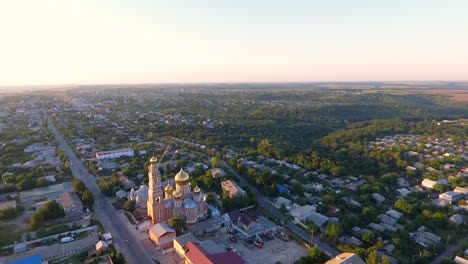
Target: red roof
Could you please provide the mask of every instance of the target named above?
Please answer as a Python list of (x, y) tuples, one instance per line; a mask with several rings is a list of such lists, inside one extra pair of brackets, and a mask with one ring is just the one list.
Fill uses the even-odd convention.
[(246, 264), (246, 262), (239, 256), (233, 252), (225, 252), (211, 255), (202, 247), (197, 243), (189, 240), (185, 247), (185, 256), (191, 263), (196, 264)]
[(209, 257), (213, 264), (246, 264), (246, 260), (245, 262), (241, 257), (234, 253), (235, 252), (229, 251), (231, 252), (225, 252), (217, 254), (211, 255)]
[(191, 241), (190, 241), (186, 244), (185, 249), (185, 255), (188, 260), (190, 260), (191, 263), (196, 264), (212, 264), (212, 263), (208, 257), (207, 258), (208, 252), (204, 249), (197, 243), (195, 243)]

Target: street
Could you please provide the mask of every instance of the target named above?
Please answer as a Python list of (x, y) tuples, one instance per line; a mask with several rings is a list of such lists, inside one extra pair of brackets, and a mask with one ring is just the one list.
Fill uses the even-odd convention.
[[(95, 201), (94, 210), (94, 215), (103, 225), (106, 231), (110, 232), (113, 236), (113, 240), (117, 250), (123, 254), (128, 263), (134, 264), (147, 263), (154, 263), (148, 252), (145, 251), (143, 246), (139, 240), (124, 222), (124, 219), (121, 218), (110, 203), (106, 199), (97, 185), (94, 176), (89, 173), (56, 128), (47, 112), (44, 109), (43, 112), (48, 121), (48, 125), (59, 144), (59, 148), (63, 150), (68, 158), (70, 163), (70, 167), (72, 172), (75, 177), (83, 181), (88, 189), (93, 193)], [(124, 240), (128, 240), (130, 245), (125, 245)]]
[(312, 238), (312, 244), (317, 245), (318, 248), (329, 256), (334, 257), (341, 253), (322, 241), (316, 237), (312, 237), (310, 233), (297, 226), (293, 223), (288, 220), (269, 200), (260, 193), (257, 188), (249, 183), (241, 176), (228, 164), (222, 159), (221, 165), (226, 168), (236, 177), (239, 182), (240, 186), (248, 186), (256, 196), (260, 206), (269, 212), (274, 216), (280, 219), (290, 231), (294, 233), (306, 241), (310, 242)]

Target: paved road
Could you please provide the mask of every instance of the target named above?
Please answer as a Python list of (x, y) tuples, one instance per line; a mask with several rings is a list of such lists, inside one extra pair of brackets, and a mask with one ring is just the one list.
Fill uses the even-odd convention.
[(464, 243), (468, 241), (468, 237), (463, 237), (455, 244), (451, 244), (443, 253), (437, 256), (437, 258), (432, 261), (431, 264), (436, 264), (441, 263), (443, 259), (448, 258), (452, 258), (452, 257), (457, 250), (461, 248)]
[[(95, 216), (103, 225), (106, 230), (112, 234), (115, 245), (118, 251), (122, 253), (129, 264), (139, 264), (154, 263), (151, 257), (137, 238), (124, 221), (118, 214), (110, 203), (106, 199), (95, 182), (95, 178), (88, 172), (60, 133), (56, 128), (47, 112), (43, 111), (44, 115), (47, 117), (49, 127), (54, 134), (59, 146), (65, 153), (69, 160), (71, 170), (75, 177), (83, 181), (88, 189), (93, 193), (95, 201), (94, 212), (95, 210)], [(125, 246), (124, 240), (129, 240), (130, 244)]]
[[(229, 170), (238, 180), (241, 186), (248, 186), (253, 192), (257, 198), (260, 206), (264, 208), (268, 211), (274, 216), (280, 219), (289, 230), (297, 235), (306, 241), (311, 241), (311, 234), (307, 232), (290, 221), (270, 202), (270, 200), (265, 197), (260, 193), (256, 187), (252, 185), (248, 182), (241, 176), (228, 164), (222, 159), (221, 165)], [(341, 253), (322, 241), (316, 237), (313, 237), (312, 242), (322, 251), (326, 253), (329, 257), (335, 257)]]

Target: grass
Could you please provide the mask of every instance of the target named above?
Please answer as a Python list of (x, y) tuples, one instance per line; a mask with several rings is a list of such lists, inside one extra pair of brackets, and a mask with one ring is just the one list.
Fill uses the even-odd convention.
[(129, 212), (125, 212), (125, 215), (131, 224), (136, 224), (136, 222), (134, 218)]
[(15, 228), (14, 228), (7, 226), (0, 226), (0, 247), (6, 246), (12, 244), (16, 241), (19, 242), (21, 239), (22, 232), (15, 231)]
[(58, 225), (47, 229), (42, 229), (37, 231), (36, 234), (36, 238), (40, 238), (49, 236), (65, 232), (70, 231), (73, 229), (66, 225)]

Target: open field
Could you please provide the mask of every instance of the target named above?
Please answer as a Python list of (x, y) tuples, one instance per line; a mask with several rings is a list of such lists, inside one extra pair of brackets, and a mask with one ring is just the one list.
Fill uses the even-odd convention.
[(402, 89), (395, 89), (390, 88), (382, 90), (374, 90), (376, 89), (369, 90), (365, 90), (365, 93), (383, 93), (397, 95), (428, 95), (447, 96), (449, 100), (464, 103), (468, 103), (468, 89)]

